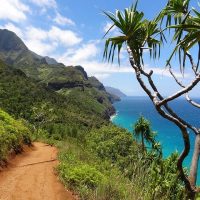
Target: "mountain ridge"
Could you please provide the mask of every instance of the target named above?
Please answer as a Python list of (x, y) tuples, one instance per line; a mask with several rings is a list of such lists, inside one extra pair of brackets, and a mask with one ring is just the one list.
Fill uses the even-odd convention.
[(120, 98), (126, 97), (127, 95), (122, 92), (122, 91), (117, 88), (116, 88), (109, 86), (105, 86), (105, 88), (107, 92)]
[[(93, 77), (89, 77), (82, 66), (66, 66), (62, 63), (58, 63), (55, 59), (47, 57), (43, 57), (29, 50), (20, 38), (14, 33), (8, 30), (0, 30), (0, 59), (12, 68), (18, 70), (19, 74), (21, 70), (23, 75), (30, 78), (30, 84), (32, 79), (58, 94), (63, 96), (69, 100), (70, 104), (81, 105), (83, 110), (90, 109), (94, 111), (94, 113), (100, 113), (103, 118), (108, 120), (111, 115), (114, 114), (115, 110), (112, 104), (114, 100), (112, 96), (106, 92), (105, 88), (101, 82), (97, 79)], [(14, 41), (9, 48), (5, 48), (5, 44), (10, 41)], [(9, 76), (16, 72), (10, 69), (9, 73), (6, 74)], [(80, 99), (85, 100), (83, 103), (79, 104)], [(94, 105), (92, 109), (89, 104)], [(16, 78), (20, 78), (19, 76)]]

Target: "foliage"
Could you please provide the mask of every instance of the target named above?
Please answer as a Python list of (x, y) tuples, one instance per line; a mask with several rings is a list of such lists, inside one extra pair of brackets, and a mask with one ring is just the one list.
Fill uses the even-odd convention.
[[(137, 3), (131, 7), (125, 9), (123, 13), (117, 9), (115, 14), (108, 12), (103, 13), (112, 21), (112, 25), (109, 29), (105, 35), (110, 32), (110, 30), (116, 27), (120, 30), (120, 35), (115, 37), (111, 37), (106, 40), (105, 44), (104, 57), (110, 61), (111, 59), (112, 63), (115, 55), (116, 47), (118, 52), (118, 61), (120, 64), (120, 52), (122, 48), (123, 44), (128, 44), (132, 51), (134, 60), (136, 65), (140, 67), (143, 62), (143, 49), (147, 46), (150, 51), (150, 53), (155, 59), (158, 54), (159, 57), (160, 51), (160, 47), (164, 38), (160, 30), (157, 26), (157, 21), (148, 21), (147, 19), (143, 19), (145, 13), (137, 11)], [(160, 33), (160, 40), (155, 38), (155, 36)]]
[[(95, 98), (87, 93), (82, 91), (78, 91), (74, 90), (70, 95), (64, 96), (53, 91), (47, 88), (43, 85), (25, 76), (25, 74), (19, 70), (12, 69), (0, 61), (0, 106), (6, 111), (13, 114), (17, 118), (23, 118), (36, 125), (38, 124), (38, 120), (36, 114), (38, 115), (40, 110), (40, 116), (42, 110), (45, 111), (45, 119), (46, 123), (42, 123), (43, 126), (53, 126), (53, 124), (65, 125), (77, 127), (90, 128), (94, 126), (99, 126), (104, 123), (106, 123), (106, 114), (110, 108), (111, 103), (102, 104), (98, 102)], [(41, 109), (45, 105), (49, 108), (45, 110), (45, 108)], [(84, 101), (80, 101), (81, 98)]]
[[(129, 199), (138, 198), (147, 200), (154, 199), (183, 199), (183, 195), (184, 188), (182, 183), (178, 178), (176, 168), (177, 154), (165, 159), (164, 160), (156, 150), (148, 151), (145, 155), (141, 150), (140, 145), (136, 143), (131, 134), (124, 129), (111, 125), (108, 126), (104, 126), (99, 129), (94, 129), (89, 133), (84, 134), (85, 139), (79, 140), (79, 136), (77, 134), (77, 139), (69, 137), (69, 136), (65, 138), (65, 145), (60, 145), (62, 152), (59, 157), (61, 163), (58, 169), (61, 179), (68, 187), (72, 186), (72, 189), (76, 191), (82, 199)], [(99, 183), (97, 179), (99, 172), (103, 177)], [(92, 188), (89, 182), (96, 182), (96, 187)], [(94, 173), (92, 178), (86, 173)], [(90, 180), (88, 183), (85, 179)]]
[(142, 116), (136, 121), (133, 128), (134, 128), (133, 134), (136, 138), (137, 139), (141, 138), (142, 143), (142, 147), (143, 153), (145, 150), (145, 141), (147, 144), (151, 144), (152, 151), (153, 150), (158, 152), (158, 153), (162, 154), (161, 151), (162, 151), (160, 145), (155, 139), (156, 133), (151, 130), (151, 126), (149, 121)]
[(110, 200), (131, 200), (134, 195), (132, 188), (130, 184), (130, 181), (123, 176), (118, 169), (114, 167), (108, 162), (100, 160), (95, 155), (91, 153), (85, 145), (83, 146), (75, 139), (71, 138), (67, 138), (64, 143), (60, 144), (61, 152), (59, 156), (60, 164), (58, 168), (59, 175), (63, 183), (68, 187), (74, 190), (78, 195), (81, 199), (90, 200), (103, 200), (101, 199)]
[(73, 188), (76, 187), (82, 187), (84, 186), (89, 188), (87, 189), (95, 189), (99, 183), (100, 184), (103, 181), (104, 177), (96, 168), (91, 166), (87, 164), (82, 163), (76, 159), (76, 157), (72, 154), (68, 154), (66, 155), (62, 155), (66, 157), (60, 159), (65, 159), (65, 163), (60, 164), (59, 169), (61, 177), (63, 180), (63, 181), (68, 183), (68, 186)]
[(6, 160), (7, 156), (10, 151), (14, 151), (16, 153), (20, 153), (22, 150), (22, 144), (25, 144), (30, 145), (31, 143), (30, 136), (30, 130), (25, 126), (23, 121), (14, 119), (8, 114), (1, 109), (0, 110), (0, 155), (0, 162)]

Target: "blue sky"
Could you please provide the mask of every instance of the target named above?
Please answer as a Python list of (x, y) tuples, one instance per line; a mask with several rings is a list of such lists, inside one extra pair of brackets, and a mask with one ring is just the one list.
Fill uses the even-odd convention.
[[(30, 49), (40, 55), (53, 57), (66, 65), (82, 65), (90, 76), (95, 76), (106, 85), (117, 87), (127, 94), (140, 96), (145, 95), (135, 79), (134, 74), (129, 64), (125, 48), (122, 53), (122, 65), (119, 67), (117, 63), (111, 65), (101, 61), (104, 42), (101, 38), (110, 24), (106, 17), (102, 14), (102, 10), (114, 12), (117, 9), (123, 9), (131, 5), (133, 1), (131, 0), (56, 0), (1, 0), (0, 13), (0, 28), (6, 28), (16, 33), (25, 43)], [(165, 96), (174, 92), (179, 87), (175, 87), (173, 80), (169, 77), (169, 73), (164, 68), (169, 50), (173, 47), (166, 47), (163, 51), (160, 61), (152, 62), (146, 54), (145, 57), (145, 66), (147, 70), (151, 68), (155, 71), (154, 79)], [(161, 8), (166, 4), (167, 0), (139, 0), (139, 9), (143, 11), (148, 19), (152, 19), (154, 15), (158, 13)], [(191, 79), (189, 70), (185, 75), (185, 78)], [(192, 93), (195, 96), (199, 96), (199, 89)], [(197, 7), (197, 0), (192, 0), (192, 5)], [(178, 77), (181, 77), (177, 68), (175, 66), (175, 71)], [(115, 29), (112, 34), (117, 34)], [(178, 65), (174, 61), (174, 66)]]

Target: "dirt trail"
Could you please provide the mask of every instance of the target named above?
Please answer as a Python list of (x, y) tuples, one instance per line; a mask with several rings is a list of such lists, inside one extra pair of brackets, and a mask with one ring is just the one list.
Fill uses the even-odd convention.
[(57, 153), (57, 149), (42, 143), (34, 143), (34, 147), (26, 151), (20, 155), (11, 160), (8, 168), (2, 172), (0, 172), (0, 200), (75, 200), (71, 192), (67, 191), (64, 187), (59, 181), (55, 174), (54, 167), (59, 163), (56, 159)]

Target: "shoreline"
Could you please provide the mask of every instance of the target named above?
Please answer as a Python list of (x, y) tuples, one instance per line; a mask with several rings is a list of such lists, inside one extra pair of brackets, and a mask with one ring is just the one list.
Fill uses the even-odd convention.
[(111, 115), (109, 121), (112, 122), (113, 122), (113, 119), (117, 117), (118, 113), (117, 111), (115, 114)]

